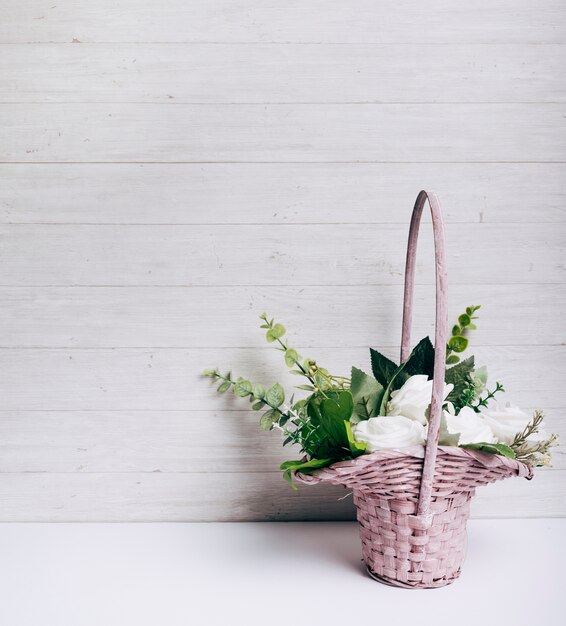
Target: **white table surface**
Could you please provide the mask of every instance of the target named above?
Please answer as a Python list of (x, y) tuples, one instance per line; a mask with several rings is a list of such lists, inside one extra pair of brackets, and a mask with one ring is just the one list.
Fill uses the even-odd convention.
[(566, 555), (566, 519), (476, 520), (469, 522), (468, 553), (461, 578), (446, 588), (431, 590), (405, 590), (385, 586), (364, 575), (356, 523), (252, 523), (44, 524), (22, 523), (0, 524), (0, 624), (8, 626), (146, 626), (193, 626), (222, 624), (343, 626), (347, 624), (436, 625), (565, 625), (566, 580), (562, 569)]

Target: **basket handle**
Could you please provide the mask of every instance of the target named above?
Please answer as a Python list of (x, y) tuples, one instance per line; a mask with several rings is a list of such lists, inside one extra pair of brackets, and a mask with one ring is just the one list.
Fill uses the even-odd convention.
[(431, 210), (434, 237), (436, 284), (436, 305), (434, 363), (432, 393), (426, 446), (417, 511), (417, 515), (430, 518), (429, 514), (437, 450), (444, 391), (447, 329), (447, 275), (445, 261), (445, 233), (440, 203), (434, 192), (423, 191), (419, 193), (414, 206), (410, 226), (406, 260), (401, 349), (400, 359), (402, 363), (409, 357), (411, 350), (410, 334), (411, 329), (415, 266), (418, 234), (423, 208), (427, 199)]

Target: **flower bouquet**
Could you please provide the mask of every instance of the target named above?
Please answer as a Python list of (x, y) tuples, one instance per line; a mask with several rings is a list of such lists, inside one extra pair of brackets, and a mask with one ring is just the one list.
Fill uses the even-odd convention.
[[(479, 306), (469, 306), (458, 318), (448, 339), (443, 222), (436, 195), (422, 191), (417, 198), (411, 221), (406, 266), (401, 355), (399, 365), (374, 349), (370, 349), (372, 376), (353, 366), (350, 377), (333, 375), (310, 358), (304, 359), (285, 339), (286, 329), (263, 313), (261, 318), (267, 341), (280, 350), (291, 373), (306, 380), (296, 388), (305, 392), (307, 397), (287, 399), (284, 389), (278, 382), (266, 389), (262, 385), (212, 369), (204, 373), (217, 382), (220, 393), (232, 390), (235, 395), (250, 399), (252, 410), (261, 411), (260, 428), (281, 431), (284, 445), (295, 444), (301, 458), (281, 463), (284, 478), (295, 488), (293, 478), (307, 484), (326, 482), (351, 487), (358, 514), (364, 561), (371, 576), (383, 582), (407, 588), (444, 586), (458, 577), (464, 556), (469, 504), (476, 487), (514, 475), (531, 479), (534, 466), (550, 465), (550, 450), (558, 437), (541, 432), (542, 412), (536, 410), (531, 418), (514, 405), (497, 403), (503, 385), (488, 386), (486, 367), (476, 367), (474, 356), (461, 357), (468, 348), (469, 333), (475, 329)], [(410, 332), (417, 235), (422, 211), (427, 198), (432, 212), (436, 262), (436, 313), (435, 346), (427, 336), (411, 349)]]

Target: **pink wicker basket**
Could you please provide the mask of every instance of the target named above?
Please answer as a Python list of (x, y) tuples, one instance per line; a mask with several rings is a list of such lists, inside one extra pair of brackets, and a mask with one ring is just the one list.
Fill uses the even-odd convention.
[(466, 530), (470, 501), (477, 487), (511, 476), (532, 478), (532, 469), (523, 463), (502, 456), (452, 447), (438, 445), (445, 373), (447, 326), (447, 288), (444, 228), (439, 201), (434, 193), (421, 191), (417, 198), (411, 220), (406, 261), (401, 350), (401, 363), (410, 355), (410, 334), (416, 251), (419, 225), (425, 201), (429, 201), (434, 232), (436, 277), (435, 362), (427, 442), (426, 446), (382, 451), (360, 456), (354, 460), (339, 462), (310, 474), (296, 473), (297, 480), (307, 484), (323, 483), (340, 484), (352, 489), (360, 530), (363, 557), (369, 574), (379, 581), (404, 588), (432, 588), (447, 585), (459, 576), (465, 553)]

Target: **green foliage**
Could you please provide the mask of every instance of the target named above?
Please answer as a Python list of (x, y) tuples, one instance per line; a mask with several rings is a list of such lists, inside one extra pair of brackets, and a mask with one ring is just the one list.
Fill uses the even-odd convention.
[(344, 422), (345, 427), (350, 450), (353, 457), (359, 456), (365, 452), (367, 448), (367, 443), (363, 442), (356, 441), (354, 437), (351, 424), (348, 420)]
[[(395, 363), (376, 350), (370, 348), (370, 354), (372, 369), (375, 378), (384, 389), (389, 383), (398, 367)], [(352, 385), (353, 383), (353, 377), (352, 379)]]
[(267, 391), (265, 395), (265, 400), (268, 405), (274, 408), (277, 408), (282, 405), (285, 399), (285, 393), (283, 387), (278, 383), (274, 383)]
[(312, 459), (310, 460), (285, 461), (280, 465), (280, 469), (283, 470), (283, 478), (288, 481), (293, 489), (297, 489), (293, 482), (293, 471), (300, 471), (307, 474), (313, 471), (327, 466), (334, 462), (333, 459)]
[(351, 374), (351, 384), (350, 389), (353, 397), (354, 407), (354, 415), (359, 419), (367, 419), (378, 414), (379, 408), (384, 391), (382, 384), (362, 371), (355, 367), (352, 367)]
[(426, 375), (430, 378), (433, 376), (434, 364), (434, 349), (428, 337), (424, 337), (415, 347), (407, 360), (396, 368), (388, 383), (381, 400), (379, 411), (379, 415), (385, 415), (387, 404), (390, 398), (391, 392), (401, 387), (409, 377), (417, 374)]
[(266, 340), (270, 343), (277, 343), (276, 348), (284, 353), (285, 364), (290, 368), (290, 374), (302, 376), (308, 380), (309, 385), (301, 385), (297, 387), (302, 390), (323, 392), (327, 390), (344, 388), (349, 382), (347, 378), (332, 375), (324, 368), (319, 367), (315, 361), (311, 359), (303, 359), (296, 349), (290, 348), (286, 342), (282, 338), (286, 333), (285, 327), (279, 323), (275, 323), (275, 319), (269, 319), (266, 313), (261, 313), (260, 318), (263, 322), (260, 327), (266, 330)]
[(478, 306), (467, 307), (465, 312), (458, 317), (458, 324), (454, 325), (451, 332), (452, 336), (447, 343), (447, 350), (446, 363), (449, 365), (460, 362), (460, 357), (456, 353), (462, 353), (468, 348), (468, 339), (465, 335), (471, 330), (475, 330), (477, 328), (473, 321), (478, 318), (473, 314), (482, 307)]
[(349, 420), (353, 411), (353, 398), (351, 392), (344, 391), (339, 394), (337, 398), (328, 398), (321, 401), (320, 406), (320, 414), (321, 426), (325, 431), (330, 442), (337, 448), (345, 447), (348, 440), (345, 427), (345, 422)]
[(449, 341), (447, 345), (448, 350), (460, 353), (465, 351), (468, 346), (468, 338), (461, 336), (453, 336)]
[(285, 361), (286, 365), (290, 368), (297, 364), (300, 360), (300, 356), (296, 350), (292, 348), (288, 348), (285, 352)]
[[(284, 434), (283, 445), (296, 445), (304, 458), (281, 464), (285, 479), (291, 483), (294, 470), (309, 473), (338, 461), (352, 459), (366, 452), (366, 444), (355, 440), (351, 427), (361, 420), (384, 414), (392, 391), (399, 389), (412, 375), (424, 375), (432, 379), (434, 371), (434, 349), (428, 337), (421, 340), (415, 347), (406, 362), (398, 365), (377, 351), (370, 349), (373, 377), (353, 366), (350, 378), (334, 375), (311, 358), (304, 358), (286, 342), (286, 328), (264, 314), (260, 315), (267, 342), (283, 353), (285, 362), (291, 373), (306, 379), (297, 388), (308, 393), (296, 402), (293, 395), (288, 401), (283, 387), (277, 382), (266, 389), (263, 385), (241, 377), (234, 379), (230, 372), (223, 374), (217, 369), (207, 369), (202, 373), (216, 384), (218, 392), (225, 393), (231, 389), (235, 396), (249, 399), (251, 410), (260, 412), (259, 426), (264, 430), (278, 429)], [(498, 383), (493, 391), (486, 390), (487, 372), (485, 368), (474, 369), (474, 357), (460, 361), (459, 355), (468, 348), (467, 332), (476, 328), (474, 322), (479, 306), (472, 306), (459, 316), (447, 345), (447, 365), (454, 365), (446, 370), (446, 382), (454, 386), (447, 400), (453, 404), (457, 412), (466, 405), (479, 412), (503, 387)], [(550, 456), (548, 450), (557, 441), (554, 435), (547, 440), (534, 443), (527, 438), (537, 430), (543, 415), (537, 413), (528, 428), (517, 436), (512, 445), (482, 443), (464, 445), (463, 447), (519, 459), (533, 465), (549, 464)], [(456, 445), (459, 435), (446, 439), (446, 445)], [(447, 430), (443, 421), (443, 431)]]
[(240, 378), (239, 377), (234, 386), (233, 390), (234, 394), (240, 397), (246, 397), (252, 394), (253, 389), (252, 384), (250, 381)]
[(266, 338), (269, 343), (271, 343), (279, 339), (285, 334), (286, 330), (281, 324), (278, 323), (273, 326), (269, 328), (269, 329), (266, 333)]
[(516, 458), (515, 453), (512, 448), (504, 444), (498, 444), (483, 442), (478, 443), (462, 444), (459, 446), (466, 449), (482, 451), (493, 454), (498, 454), (512, 459)]
[(524, 430), (516, 435), (510, 446), (513, 450), (518, 460), (529, 465), (534, 467), (551, 465), (551, 460), (550, 449), (558, 444), (558, 435), (554, 434), (545, 439), (537, 439), (533, 440), (532, 436), (539, 433), (540, 428), (544, 415), (542, 411), (536, 409), (531, 420)]
[(220, 393), (224, 393), (230, 389), (231, 385), (232, 384), (228, 381), (224, 381), (226, 382), (223, 382), (218, 386), (217, 391)]
[(279, 419), (279, 413), (274, 409), (270, 409), (261, 416), (259, 424), (262, 430), (271, 430), (273, 426)]
[[(477, 404), (472, 404), (472, 408), (477, 412), (481, 411), (481, 407), (487, 407), (489, 402), (494, 398), (496, 394), (502, 392), (506, 392), (502, 384), (496, 381), (496, 387), (492, 390), (487, 390), (486, 395), (482, 397), (478, 395), (478, 389), (477, 378), (474, 378), (473, 381), (476, 393), (474, 399), (477, 398)], [(478, 369), (475, 374), (477, 375)], [(485, 387), (485, 382), (483, 384)]]
[(452, 367), (446, 370), (445, 379), (446, 383), (454, 385), (453, 389), (447, 397), (446, 400), (453, 403), (457, 412), (464, 406), (468, 405), (470, 400), (466, 392), (470, 388), (471, 382), (471, 377), (474, 367), (474, 357), (472, 356)]

